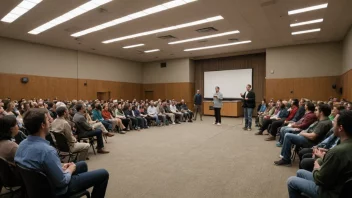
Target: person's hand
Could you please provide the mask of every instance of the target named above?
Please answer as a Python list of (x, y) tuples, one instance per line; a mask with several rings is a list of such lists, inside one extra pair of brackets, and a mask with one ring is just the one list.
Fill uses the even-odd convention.
[(215, 98), (217, 98), (216, 94), (214, 97)]
[(248, 98), (245, 98), (245, 100), (248, 100)]
[(316, 169), (320, 169), (320, 166), (317, 160), (315, 160), (314, 165), (314, 171)]
[(67, 171), (68, 169), (70, 173), (71, 171), (71, 174), (75, 172), (76, 168), (76, 164), (75, 164), (71, 162), (70, 164), (69, 162), (69, 165), (67, 169)]
[(325, 152), (323, 151), (318, 148), (319, 149), (315, 149), (313, 155), (319, 158), (323, 158), (325, 154)]
[(62, 169), (65, 170), (70, 166), (70, 163), (65, 163), (62, 165)]
[(244, 96), (242, 95), (244, 94), (240, 93), (241, 96)]
[(328, 150), (328, 149), (323, 148), (319, 148), (319, 150), (326, 153)]

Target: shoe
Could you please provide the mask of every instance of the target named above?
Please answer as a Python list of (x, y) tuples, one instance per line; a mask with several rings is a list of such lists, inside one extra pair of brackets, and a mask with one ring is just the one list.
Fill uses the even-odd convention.
[(275, 137), (270, 135), (269, 137), (264, 140), (267, 141), (273, 141), (277, 139)]
[(283, 157), (280, 153), (279, 158), (283, 158)]
[(218, 126), (222, 125), (220, 124), (222, 123), (217, 123)]
[(246, 130), (250, 131), (253, 129), (249, 128)]
[(187, 121), (192, 123), (194, 121), (191, 120)]
[(263, 132), (261, 131), (257, 131), (259, 132), (255, 133), (255, 135), (263, 135)]
[(109, 153), (109, 151), (102, 149), (100, 149), (96, 152), (101, 154), (105, 154)]
[(275, 165), (280, 166), (289, 166), (293, 165), (289, 162), (283, 159), (282, 159), (278, 161), (275, 161), (274, 163)]
[(213, 125), (216, 125), (218, 123), (214, 122)]
[(277, 142), (276, 145), (278, 147), (282, 147), (282, 144), (279, 142)]
[(200, 121), (203, 121), (201, 118)]
[(118, 132), (121, 134), (126, 134), (126, 132), (122, 130), (123, 131)]
[(247, 127), (244, 127), (241, 129), (246, 130), (247, 130)]
[(105, 133), (102, 135), (109, 137), (113, 137), (115, 135), (113, 133), (109, 132)]
[(173, 122), (172, 125), (175, 125), (177, 123)]

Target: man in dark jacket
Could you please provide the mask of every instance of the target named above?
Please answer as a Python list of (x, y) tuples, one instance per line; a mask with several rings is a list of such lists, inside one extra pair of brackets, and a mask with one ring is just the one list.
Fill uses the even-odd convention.
[(202, 122), (202, 95), (200, 94), (200, 90), (197, 90), (197, 92), (194, 97), (194, 104), (195, 112), (194, 119), (192, 120), (196, 120), (197, 119), (197, 115), (199, 111), (200, 119)]
[(242, 129), (246, 130), (251, 131), (252, 121), (252, 117), (253, 109), (254, 109), (256, 105), (255, 104), (255, 93), (251, 90), (251, 86), (249, 83), (246, 87), (246, 91), (247, 90), (243, 95), (242, 93), (240, 94), (243, 99), (244, 99), (243, 103), (244, 113), (245, 123), (245, 127)]

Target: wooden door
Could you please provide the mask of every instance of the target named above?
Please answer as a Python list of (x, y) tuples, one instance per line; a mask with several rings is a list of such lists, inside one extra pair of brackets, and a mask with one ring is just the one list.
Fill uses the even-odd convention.
[(143, 99), (148, 99), (150, 102), (150, 100), (154, 100), (154, 92), (152, 91), (145, 91), (145, 98)]
[(110, 99), (110, 92), (97, 92), (97, 99), (107, 101)]

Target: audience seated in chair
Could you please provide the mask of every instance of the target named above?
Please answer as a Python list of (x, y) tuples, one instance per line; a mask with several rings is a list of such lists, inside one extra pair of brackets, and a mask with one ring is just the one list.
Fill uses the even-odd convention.
[(324, 198), (330, 197), (334, 197), (338, 198), (346, 181), (352, 178), (352, 157), (351, 153), (352, 147), (352, 111), (346, 111), (341, 113), (336, 122), (334, 122), (334, 135), (340, 139), (341, 143), (328, 151), (326, 153), (322, 160), (315, 161), (313, 172), (301, 169), (297, 171), (297, 176), (290, 177), (287, 182), (288, 190), (290, 198), (302, 197), (302, 194), (312, 197), (320, 197)]
[(147, 112), (148, 116), (149, 116), (156, 120), (156, 124), (159, 126), (160, 125), (160, 121), (158, 115), (157, 109), (155, 105), (157, 105), (152, 101), (150, 101), (150, 104), (147, 110)]
[(97, 147), (98, 153), (103, 153), (101, 154), (109, 153), (109, 151), (105, 150), (104, 147), (103, 137), (101, 136), (105, 135), (109, 137), (113, 136), (113, 134), (109, 133), (103, 133), (101, 129), (94, 129), (90, 126), (85, 117), (85, 108), (86, 107), (79, 103), (76, 106), (77, 113), (74, 115), (73, 120), (76, 124), (78, 136), (78, 138), (96, 137), (97, 139)]
[(78, 160), (79, 161), (85, 161), (87, 157), (88, 153), (88, 148), (89, 150), (90, 144), (88, 143), (83, 143), (77, 142), (76, 138), (74, 137), (72, 132), (71, 127), (64, 117), (68, 112), (67, 108), (62, 106), (56, 109), (57, 117), (51, 124), (51, 131), (55, 133), (59, 133), (63, 134), (66, 138), (68, 142), (67, 142), (70, 147), (70, 151), (73, 153), (79, 153)]
[[(93, 186), (92, 194), (92, 198), (100, 198), (105, 196), (106, 189), (108, 182), (109, 174), (106, 170), (102, 169), (87, 172), (87, 164), (84, 162), (61, 164), (56, 150), (45, 140), (45, 136), (49, 133), (49, 128), (50, 126), (48, 112), (42, 109), (31, 109), (25, 113), (23, 118), (25, 127), (26, 127), (29, 133), (28, 138), (21, 143), (18, 148), (15, 157), (15, 162), (23, 167), (40, 171), (47, 175), (48, 179), (55, 188), (55, 194), (58, 196), (63, 196), (68, 197), (78, 191), (85, 190)], [(82, 112), (82, 108), (77, 106), (78, 109)]]
[(184, 99), (182, 99), (180, 105), (180, 109), (181, 109), (180, 111), (185, 114), (185, 118), (189, 121), (187, 122), (192, 122), (193, 114), (193, 112), (189, 109), (187, 105), (184, 101)]
[(130, 119), (126, 117), (123, 110), (122, 109), (122, 104), (120, 103), (116, 105), (118, 106), (117, 107), (115, 111), (115, 118), (117, 118), (121, 119), (122, 122), (125, 128), (124, 127), (124, 131), (130, 131), (131, 128), (132, 130), (132, 124)]
[(273, 163), (276, 165), (284, 165), (286, 166), (291, 165), (291, 148), (294, 144), (299, 147), (308, 148), (316, 145), (323, 140), (325, 136), (332, 126), (332, 122), (328, 118), (331, 112), (330, 108), (327, 104), (323, 104), (316, 107), (316, 115), (319, 120), (311, 125), (306, 131), (300, 131), (299, 135), (295, 134), (287, 133), (284, 138), (280, 158), (282, 155), (282, 159)]

